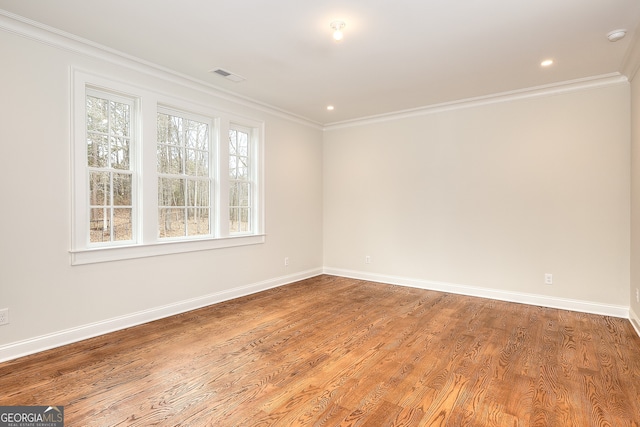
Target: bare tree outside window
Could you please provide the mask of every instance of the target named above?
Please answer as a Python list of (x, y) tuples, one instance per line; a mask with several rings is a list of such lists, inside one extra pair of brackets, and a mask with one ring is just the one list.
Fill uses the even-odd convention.
[(90, 214), (89, 221), (89, 243), (124, 241), (133, 240), (133, 191), (132, 172), (130, 168), (131, 158), (131, 143), (132, 103), (120, 102), (113, 99), (107, 94), (86, 95), (87, 162), (89, 181)]
[(209, 124), (175, 114), (159, 112), (157, 116), (157, 164), (159, 176), (158, 181), (158, 234), (160, 238), (169, 238), (205, 235), (211, 234), (210, 215), (211, 211), (210, 196), (211, 186), (209, 164), (210, 145), (209, 138)]
[(252, 202), (251, 159), (251, 142), (249, 132), (237, 129), (229, 129), (229, 184), (230, 188), (229, 199), (229, 227), (230, 233), (248, 233), (253, 231), (252, 216), (253, 203)]

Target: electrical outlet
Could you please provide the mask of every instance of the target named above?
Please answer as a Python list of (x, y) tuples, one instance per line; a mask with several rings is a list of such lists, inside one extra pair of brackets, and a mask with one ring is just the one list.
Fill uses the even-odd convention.
[(9, 324), (9, 309), (7, 308), (3, 309), (0, 309), (0, 325), (4, 325)]
[(547, 285), (552, 285), (553, 283), (553, 278), (552, 274), (548, 273), (544, 275), (544, 283)]
[(371, 264), (371, 258), (368, 254), (366, 257), (365, 255), (365, 264)]
[(289, 266), (289, 257), (285, 257), (284, 260), (284, 266)]

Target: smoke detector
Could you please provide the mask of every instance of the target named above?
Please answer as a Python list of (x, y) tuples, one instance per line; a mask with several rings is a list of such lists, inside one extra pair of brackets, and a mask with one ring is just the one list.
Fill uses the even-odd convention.
[(607, 34), (607, 38), (608, 38), (610, 42), (615, 42), (625, 37), (627, 30), (625, 29), (619, 29), (610, 32)]

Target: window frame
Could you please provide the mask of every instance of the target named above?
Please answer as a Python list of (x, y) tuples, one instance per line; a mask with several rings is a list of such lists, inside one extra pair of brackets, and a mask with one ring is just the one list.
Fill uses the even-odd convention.
[[(264, 243), (266, 235), (264, 225), (264, 122), (216, 109), (196, 101), (175, 96), (72, 68), (71, 97), (71, 213), (70, 217), (71, 239), (70, 257), (72, 265), (78, 265), (249, 245)], [(131, 167), (133, 175), (133, 215), (134, 233), (132, 241), (95, 245), (88, 244), (88, 220), (89, 216), (86, 123), (86, 97), (88, 89), (134, 100), (136, 120), (132, 118), (133, 133), (137, 142), (131, 149)], [(210, 234), (167, 239), (161, 239), (158, 233), (157, 113), (162, 110), (181, 112), (211, 119), (210, 150), (211, 190)], [(237, 126), (251, 131), (255, 160), (253, 166), (255, 189), (254, 229), (251, 233), (233, 234), (229, 233), (229, 179), (228, 142), (229, 128)]]

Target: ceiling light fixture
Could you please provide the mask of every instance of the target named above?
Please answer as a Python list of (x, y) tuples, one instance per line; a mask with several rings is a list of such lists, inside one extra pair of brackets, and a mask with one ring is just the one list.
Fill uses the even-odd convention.
[(551, 59), (545, 59), (547, 60), (543, 60), (540, 65), (543, 67), (548, 67), (552, 65), (554, 61)]
[(329, 105), (328, 107), (327, 105), (327, 109), (328, 111), (332, 111), (334, 110), (334, 106), (333, 105)]
[(346, 26), (345, 22), (341, 21), (335, 21), (331, 22), (330, 27), (334, 30), (333, 37), (335, 41), (340, 41), (343, 39), (344, 35), (342, 30), (346, 27)]
[(610, 32), (607, 34), (607, 38), (608, 38), (610, 42), (615, 42), (625, 37), (627, 30), (625, 29), (619, 29)]

